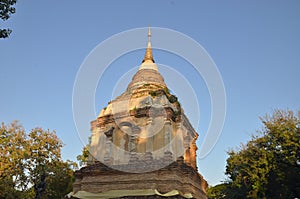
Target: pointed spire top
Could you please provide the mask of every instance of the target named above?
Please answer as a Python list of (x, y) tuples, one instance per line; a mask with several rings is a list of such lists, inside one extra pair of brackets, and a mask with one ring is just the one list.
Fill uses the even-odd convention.
[(151, 40), (150, 42), (151, 36), (151, 31), (149, 26), (148, 29), (148, 46), (150, 44), (151, 46)]
[(143, 63), (147, 61), (148, 63), (150, 60), (150, 63), (154, 63), (155, 62), (153, 58), (152, 51), (151, 42), (150, 37), (151, 39), (151, 34), (150, 27), (148, 27), (148, 43), (144, 58), (142, 62)]

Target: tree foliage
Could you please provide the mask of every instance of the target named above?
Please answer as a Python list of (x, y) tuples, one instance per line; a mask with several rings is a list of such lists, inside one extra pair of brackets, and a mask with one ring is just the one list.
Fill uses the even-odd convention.
[(85, 166), (87, 164), (89, 157), (90, 151), (89, 153), (90, 148), (90, 144), (89, 144), (85, 146), (84, 146), (82, 150), (82, 154), (77, 156), (77, 160), (79, 161), (79, 165), (81, 166)]
[(221, 183), (223, 184), (219, 184), (213, 187), (209, 187), (209, 189), (207, 191), (207, 195), (209, 199), (225, 199), (228, 194), (227, 192), (229, 184), (227, 183)]
[(38, 128), (33, 129), (26, 135), (24, 128), (16, 122), (14, 122), (9, 125), (2, 124), (0, 128), (0, 156), (1, 160), (0, 167), (0, 198), (34, 198), (36, 193), (34, 187), (41, 183), (41, 177), (45, 175), (45, 181), (46, 187), (42, 198), (60, 198), (71, 190), (71, 186), (73, 179), (73, 172), (70, 166), (75, 165), (71, 162), (64, 162), (61, 158), (61, 149), (63, 144), (56, 135), (55, 132)]
[(79, 160), (79, 164), (82, 168), (82, 166), (86, 166), (89, 160), (90, 153), (91, 143), (91, 137), (89, 137), (89, 140), (87, 145), (83, 147), (81, 155), (78, 155), (77, 157), (78, 162)]
[[(214, 195), (222, 194), (227, 198), (233, 199), (238, 198), (280, 198), (284, 199), (291, 198), (300, 198), (300, 119), (291, 111), (287, 111), (275, 110), (272, 116), (267, 115), (261, 119), (264, 126), (259, 135), (257, 136), (253, 136), (252, 139), (242, 146), (237, 150), (232, 150), (228, 152), (229, 156), (227, 160), (226, 173), (229, 179), (226, 183), (226, 188), (220, 189), (214, 187), (210, 190), (218, 193)], [(213, 198), (221, 198), (219, 197), (210, 197)]]
[[(5, 21), (9, 19), (11, 15), (15, 13), (15, 9), (14, 5), (16, 4), (17, 0), (0, 0), (0, 18)], [(12, 31), (11, 29), (0, 29), (0, 38), (5, 38), (9, 36)]]

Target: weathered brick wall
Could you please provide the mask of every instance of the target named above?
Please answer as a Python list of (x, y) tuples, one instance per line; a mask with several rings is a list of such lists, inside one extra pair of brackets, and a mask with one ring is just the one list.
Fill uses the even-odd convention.
[(76, 179), (73, 188), (73, 193), (81, 190), (94, 193), (98, 193), (113, 190), (128, 190), (151, 189), (157, 189), (161, 193), (166, 193), (175, 189), (182, 193), (191, 193), (196, 198), (205, 199), (206, 195), (205, 191), (207, 187), (207, 183), (199, 173), (192, 167), (184, 164), (182, 158), (166, 167), (158, 170), (146, 173), (128, 173), (110, 168), (101, 163), (99, 163), (85, 167), (75, 173)]

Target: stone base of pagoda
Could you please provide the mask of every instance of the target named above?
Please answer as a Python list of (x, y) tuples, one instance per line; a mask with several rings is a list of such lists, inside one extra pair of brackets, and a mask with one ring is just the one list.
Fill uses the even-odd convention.
[[(128, 199), (135, 198), (189, 198), (206, 199), (206, 193), (207, 183), (199, 173), (192, 167), (184, 163), (183, 158), (179, 158), (178, 160), (163, 168), (149, 172), (144, 173), (139, 171), (140, 167), (135, 166), (136, 172), (134, 173), (130, 173), (111, 168), (99, 162), (85, 167), (75, 172), (76, 180), (73, 185), (73, 196), (80, 193), (90, 194), (91, 197), (85, 197), (88, 198), (94, 198), (91, 196), (98, 196), (104, 198), (103, 196), (108, 196), (105, 198), (124, 198)], [(117, 196), (112, 195), (117, 193), (121, 193)], [(134, 195), (129, 194), (134, 192)], [(84, 196), (78, 198), (85, 198)], [(168, 194), (170, 195), (163, 195)]]

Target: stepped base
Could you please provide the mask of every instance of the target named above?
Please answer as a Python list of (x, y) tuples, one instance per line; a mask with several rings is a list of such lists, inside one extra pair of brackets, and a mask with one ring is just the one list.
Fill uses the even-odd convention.
[[(100, 198), (124, 198), (128, 199), (139, 198), (189, 198), (206, 199), (206, 193), (207, 183), (199, 173), (192, 167), (184, 163), (182, 158), (163, 168), (153, 171), (145, 173), (129, 173), (111, 168), (99, 162), (96, 163), (83, 168), (75, 172), (76, 180), (73, 186), (73, 196), (79, 195), (84, 192), (91, 195), (91, 197), (78, 197), (81, 198), (95, 198), (98, 194)], [(136, 165), (135, 168), (139, 168)], [(168, 194), (170, 195), (163, 195)]]

